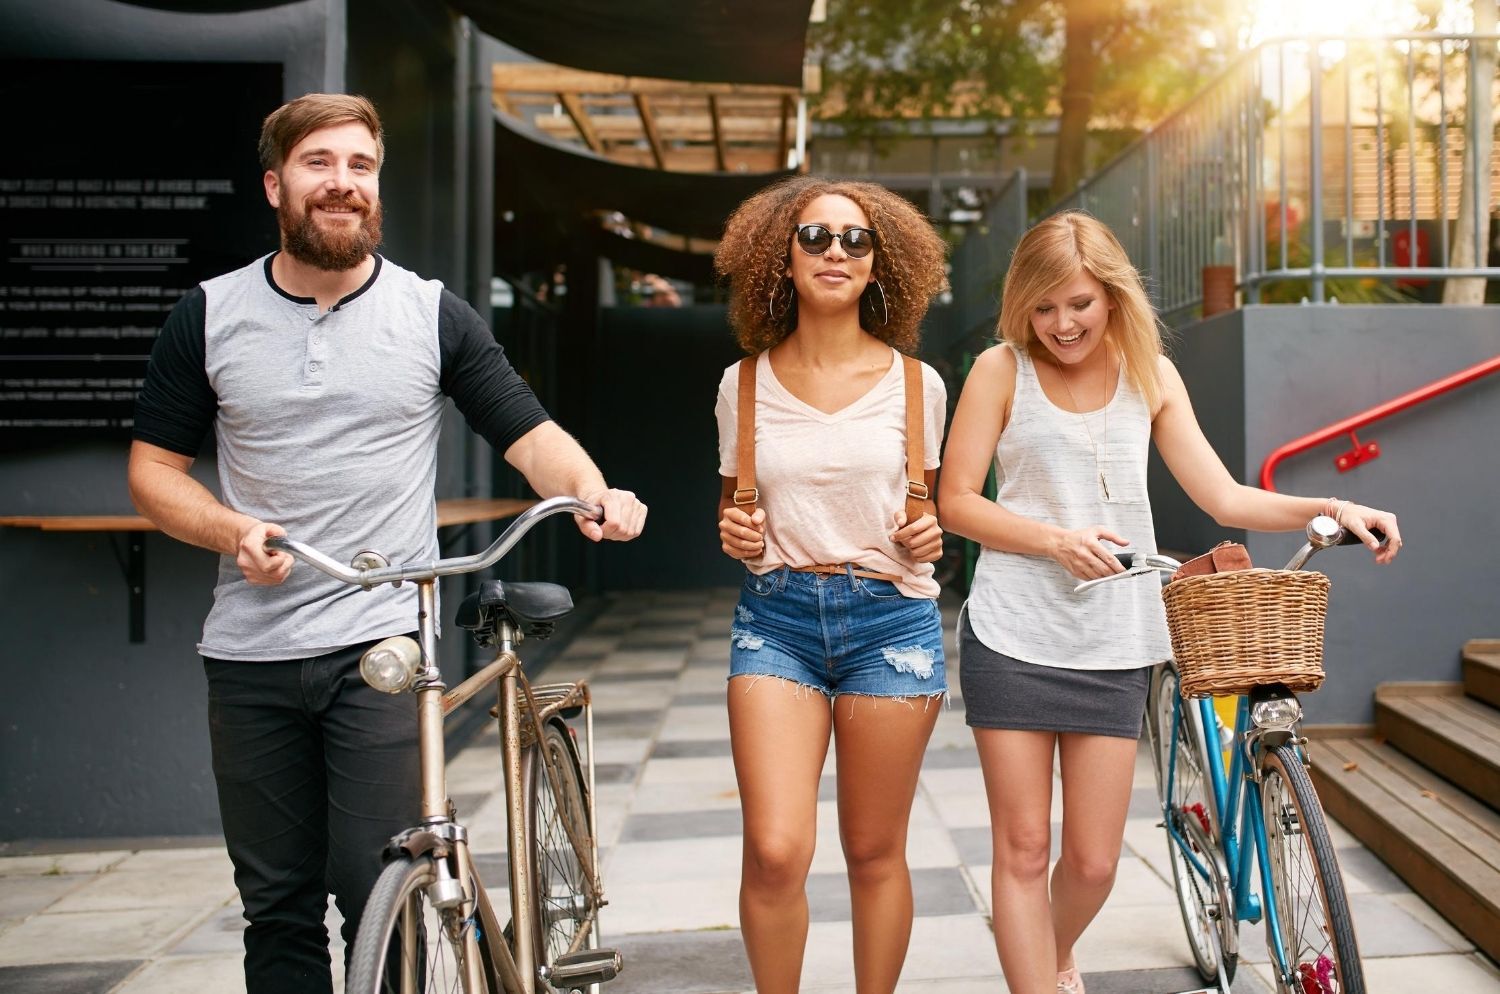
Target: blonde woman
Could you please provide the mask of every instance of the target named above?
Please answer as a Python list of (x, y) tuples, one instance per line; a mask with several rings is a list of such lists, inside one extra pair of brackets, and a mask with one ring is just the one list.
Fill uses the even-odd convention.
[(907, 390), (923, 411), (922, 465), (909, 467), (931, 487), (937, 466), (947, 397), (938, 373), (903, 357), (917, 348), (920, 323), (931, 298), (945, 286), (943, 241), (911, 203), (878, 185), (796, 177), (755, 194), (730, 217), (715, 263), (731, 283), (730, 320), (751, 366), (756, 503), (735, 503), (739, 475), (740, 363), (726, 370), (718, 391), (721, 490), (719, 532), (723, 551), (746, 565), (745, 581), (733, 624), (728, 682), (729, 729), (743, 815), (741, 930), (758, 993), (793, 994), (799, 989), (809, 916), (805, 885), (814, 851), (819, 780), (831, 739), (836, 749), (839, 832), (849, 877), (853, 922), (854, 987), (858, 994), (892, 994), (901, 971), (912, 927), (913, 897), (905, 856), (907, 828), (922, 758), (947, 688), (933, 561), (941, 556), (942, 533), (932, 512), (907, 514)]
[[(999, 326), (1002, 342), (979, 357), (962, 391), (948, 441), (938, 503), (943, 527), (984, 546), (959, 632), (962, 692), (981, 758), (993, 829), (993, 906), (997, 948), (1011, 994), (1085, 994), (1072, 949), (1112, 889), (1125, 823), (1150, 667), (1171, 655), (1157, 581), (1149, 577), (1102, 586), (1086, 600), (1070, 593), (1076, 582), (1121, 572), (1114, 550), (1157, 551), (1145, 480), (1148, 446), (1153, 441), (1170, 471), (1193, 502), (1225, 527), (1268, 531), (1297, 530), (1318, 513), (1333, 513), (1386, 564), (1402, 546), (1396, 519), (1386, 512), (1340, 500), (1281, 495), (1238, 484), (1209, 445), (1196, 420), (1183, 381), (1163, 352), (1158, 322), (1126, 253), (1105, 225), (1082, 213), (1065, 212), (1042, 221), (1021, 239), (1006, 277)], [(1063, 809), (1060, 859), (1048, 877), (1054, 750), (1060, 759)], [(991, 462), (997, 471), (997, 500), (982, 495)], [(1370, 535), (1372, 527), (1389, 536), (1384, 548)]]

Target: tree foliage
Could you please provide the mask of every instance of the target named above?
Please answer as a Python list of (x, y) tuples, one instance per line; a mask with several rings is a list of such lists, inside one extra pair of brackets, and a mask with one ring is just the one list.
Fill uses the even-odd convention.
[[(1186, 100), (1226, 63), (1241, 24), (1243, 0), (830, 0), (828, 18), (813, 38), (825, 75), (819, 115), (842, 124), (854, 135), (874, 133), (876, 122), (893, 118), (962, 117), (1012, 121), (1024, 125), (1057, 118), (1059, 137), (1054, 165), (1054, 193), (1070, 189), (1097, 162), (1086, 162), (1085, 131), (1100, 124), (1118, 130), (1144, 127)], [(1209, 33), (1218, 40), (1214, 46), (1203, 44)]]

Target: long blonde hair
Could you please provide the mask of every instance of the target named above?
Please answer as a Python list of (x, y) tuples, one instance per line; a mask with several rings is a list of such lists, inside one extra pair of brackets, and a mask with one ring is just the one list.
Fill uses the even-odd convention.
[(1095, 218), (1079, 211), (1065, 211), (1048, 217), (1031, 228), (1016, 246), (1004, 283), (998, 329), (1001, 339), (1037, 358), (1052, 358), (1031, 327), (1030, 315), (1040, 299), (1081, 272), (1088, 272), (1103, 285), (1112, 305), (1106, 329), (1106, 341), (1112, 341), (1118, 349), (1129, 381), (1143, 396), (1153, 413), (1159, 404), (1162, 391), (1157, 362), (1164, 349), (1161, 326), (1145, 292), (1140, 276), (1110, 228)]

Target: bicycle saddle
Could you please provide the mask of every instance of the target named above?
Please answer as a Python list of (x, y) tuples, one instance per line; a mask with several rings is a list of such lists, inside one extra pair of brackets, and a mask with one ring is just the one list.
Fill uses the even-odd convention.
[(555, 622), (574, 609), (570, 591), (561, 585), (543, 582), (503, 582), (496, 579), (482, 582), (479, 590), (465, 598), (457, 611), (456, 625), (475, 633), (475, 638), (486, 645), (496, 636), (499, 622), (506, 621), (520, 630), (525, 637), (546, 638), (553, 633)]

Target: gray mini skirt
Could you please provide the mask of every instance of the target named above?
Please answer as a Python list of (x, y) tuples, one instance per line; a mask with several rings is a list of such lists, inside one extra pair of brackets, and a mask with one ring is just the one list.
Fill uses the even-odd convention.
[(1080, 670), (1028, 663), (990, 649), (975, 634), (964, 611), (960, 618), (958, 667), (967, 725), (978, 728), (1078, 733), (1137, 739), (1141, 734), (1151, 666), (1117, 670)]

